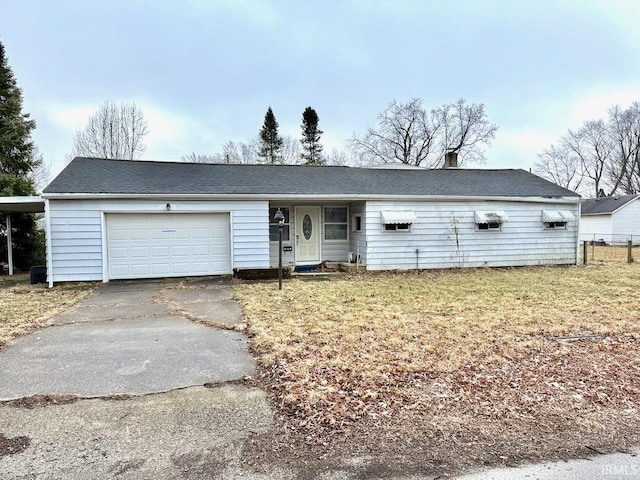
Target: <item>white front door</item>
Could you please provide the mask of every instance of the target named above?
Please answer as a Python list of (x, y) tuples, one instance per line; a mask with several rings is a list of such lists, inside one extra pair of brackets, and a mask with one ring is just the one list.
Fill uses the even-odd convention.
[(295, 244), (296, 260), (296, 264), (319, 264), (321, 260), (320, 241), (320, 207), (296, 207), (295, 212), (296, 246)]

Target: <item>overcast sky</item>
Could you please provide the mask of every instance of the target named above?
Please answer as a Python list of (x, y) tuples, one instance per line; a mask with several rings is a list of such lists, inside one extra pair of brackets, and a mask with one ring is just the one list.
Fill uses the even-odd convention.
[(449, 0), (271, 1), (238, 0), (146, 1), (126, 0), (92, 1), (0, 0), (0, 39), (24, 97), (24, 109), (38, 122), (33, 138), (47, 160), (59, 171), (70, 152), (73, 134), (104, 101), (137, 102), (150, 124), (145, 159), (178, 160), (187, 153), (218, 153), (226, 140), (246, 140), (259, 132), (267, 106), (272, 106), (282, 133), (299, 137), (302, 111), (310, 105), (318, 112), (325, 150), (340, 148), (353, 132), (362, 132), (391, 100), (406, 101), (419, 96), (429, 108), (464, 97), (469, 103), (485, 103), (488, 118), (500, 127), (492, 146), (487, 151), (487, 168), (532, 168), (537, 153), (570, 129), (592, 118), (605, 117), (608, 106), (640, 100), (640, 1)]

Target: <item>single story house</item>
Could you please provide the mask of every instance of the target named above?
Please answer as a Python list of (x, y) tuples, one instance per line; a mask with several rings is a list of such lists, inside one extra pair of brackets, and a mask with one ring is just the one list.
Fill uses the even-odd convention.
[(579, 195), (523, 170), (508, 169), (496, 170), (447, 168), (435, 170), (358, 168), (338, 166), (311, 167), (302, 166), (208, 164), (75, 158), (43, 191), (46, 214), (48, 282), (82, 281), (224, 274), (230, 274), (236, 269), (270, 268), (278, 265), (278, 227), (273, 218), (279, 208), (285, 216), (283, 231), (283, 262), (292, 266), (317, 265), (324, 261), (357, 261), (371, 270), (554, 264), (576, 264), (579, 257), (578, 243)]
[(625, 244), (630, 240), (635, 244), (640, 243), (640, 194), (633, 195), (604, 197), (584, 200), (581, 205), (580, 236), (580, 241), (589, 241), (602, 242), (608, 244)]

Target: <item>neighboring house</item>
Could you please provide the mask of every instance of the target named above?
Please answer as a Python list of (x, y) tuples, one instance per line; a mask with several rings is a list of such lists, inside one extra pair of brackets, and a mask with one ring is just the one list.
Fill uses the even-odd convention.
[(640, 195), (634, 195), (606, 197), (583, 200), (581, 208), (580, 233), (580, 240), (602, 242), (609, 244), (626, 244), (629, 239), (635, 244), (640, 243)]
[(47, 228), (47, 262), (49, 283), (58, 282), (200, 275), (229, 274), (236, 269), (270, 268), (278, 264), (278, 227), (272, 218), (278, 208), (284, 213), (283, 244), (284, 264), (317, 265), (326, 260), (347, 261), (349, 255), (372, 270), (553, 264), (576, 264), (578, 256), (579, 195), (522, 170), (439, 169), (430, 170), (264, 165), (243, 165), (129, 161), (75, 158), (44, 191)]

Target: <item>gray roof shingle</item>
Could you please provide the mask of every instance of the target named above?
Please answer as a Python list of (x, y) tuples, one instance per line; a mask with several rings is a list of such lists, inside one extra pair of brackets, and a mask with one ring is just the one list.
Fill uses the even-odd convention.
[(321, 167), (270, 165), (201, 164), (195, 163), (110, 160), (87, 158), (76, 158), (44, 189), (44, 194), (172, 194), (208, 194), (329, 195), (402, 196), (406, 195), (431, 196), (578, 197), (577, 194), (523, 170), (510, 169), (494, 170), (468, 169), (447, 169), (429, 170), (360, 168), (333, 166)]
[(604, 197), (593, 199), (585, 199), (582, 203), (581, 214), (585, 215), (592, 214), (609, 214), (630, 202), (639, 197), (640, 195), (629, 195), (625, 196)]

